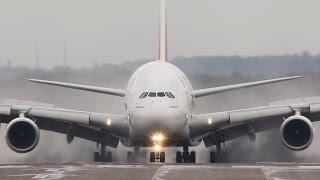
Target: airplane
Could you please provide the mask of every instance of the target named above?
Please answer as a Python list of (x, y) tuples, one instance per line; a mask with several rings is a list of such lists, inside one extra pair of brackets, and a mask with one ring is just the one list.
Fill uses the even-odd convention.
[(176, 163), (196, 163), (196, 153), (188, 148), (197, 146), (202, 142), (208, 147), (216, 147), (214, 151), (210, 152), (210, 162), (214, 163), (221, 154), (222, 144), (243, 136), (247, 136), (254, 142), (257, 133), (275, 128), (279, 129), (281, 140), (286, 147), (295, 151), (300, 151), (309, 147), (313, 140), (315, 129), (311, 123), (320, 120), (320, 97), (309, 97), (273, 102), (265, 106), (255, 108), (197, 114), (193, 112), (196, 104), (195, 99), (234, 90), (301, 78), (300, 76), (286, 77), (211, 88), (194, 90), (187, 76), (177, 67), (168, 61), (166, 0), (160, 0), (160, 22), (159, 55), (158, 60), (146, 63), (137, 69), (132, 75), (125, 89), (118, 89), (36, 79), (28, 79), (35, 83), (99, 93), (124, 98), (125, 114), (119, 115), (81, 111), (59, 108), (54, 105), (45, 103), (11, 99), (0, 99), (0, 117), (1, 123), (7, 123), (5, 138), (10, 149), (18, 153), (27, 153), (36, 148), (40, 138), (40, 130), (50, 131), (65, 134), (67, 142), (72, 143), (74, 137), (96, 142), (101, 148), (93, 154), (93, 161), (98, 162), (113, 162), (112, 152), (107, 151), (107, 147), (117, 148), (120, 142), (127, 147), (133, 147), (134, 151), (127, 151), (127, 161), (135, 161), (140, 154), (140, 147), (152, 147), (149, 157), (145, 154), (145, 158), (152, 162), (164, 163), (166, 159), (165, 147), (182, 147), (182, 151), (176, 151)]

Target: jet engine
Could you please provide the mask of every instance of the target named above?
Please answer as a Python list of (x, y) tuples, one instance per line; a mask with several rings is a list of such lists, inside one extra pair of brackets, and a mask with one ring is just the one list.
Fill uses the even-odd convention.
[(21, 117), (20, 117), (11, 121), (8, 125), (6, 129), (6, 141), (9, 147), (9, 148), (18, 153), (26, 153), (32, 151), (37, 145), (39, 141), (39, 129), (37, 125), (31, 120), (27, 118)]
[(303, 116), (297, 115), (288, 118), (283, 122), (280, 128), (280, 135), (282, 140), (286, 147), (296, 151), (300, 151), (305, 149), (309, 147), (311, 144), (313, 139), (314, 133), (314, 128), (311, 121), (307, 118)]

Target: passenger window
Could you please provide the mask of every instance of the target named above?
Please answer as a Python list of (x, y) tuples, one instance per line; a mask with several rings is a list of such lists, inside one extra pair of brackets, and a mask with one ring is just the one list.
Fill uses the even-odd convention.
[(151, 97), (156, 97), (156, 93), (154, 92), (150, 92), (148, 96)]
[(172, 98), (169, 92), (165, 92), (166, 96), (170, 98)]
[(146, 98), (148, 96), (148, 92), (145, 92), (142, 98)]
[(163, 92), (158, 92), (157, 95), (159, 97), (165, 97), (165, 93)]
[(171, 97), (174, 98), (176, 97), (170, 92)]

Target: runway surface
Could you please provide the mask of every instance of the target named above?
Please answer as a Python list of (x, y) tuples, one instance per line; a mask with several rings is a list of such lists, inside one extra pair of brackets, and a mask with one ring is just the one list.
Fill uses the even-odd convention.
[(108, 179), (115, 180), (167, 180), (171, 179), (184, 180), (204, 180), (208, 179), (219, 180), (232, 180), (236, 179), (243, 180), (316, 180), (320, 179), (320, 164), (295, 164), (273, 163), (241, 164), (198, 164), (194, 165), (160, 164), (135, 164), (131, 165), (127, 164), (98, 164), (79, 163), (75, 164), (49, 165), (0, 165), (0, 180), (7, 180), (32, 179), (51, 179), (92, 180)]

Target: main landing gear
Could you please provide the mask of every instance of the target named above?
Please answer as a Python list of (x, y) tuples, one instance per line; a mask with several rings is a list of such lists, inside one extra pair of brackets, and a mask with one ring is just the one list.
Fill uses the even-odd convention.
[(226, 150), (224, 146), (224, 151), (222, 151), (221, 143), (220, 143), (216, 145), (216, 151), (211, 151), (210, 154), (210, 163), (224, 163), (228, 162), (228, 155)]
[(107, 153), (106, 148), (106, 146), (102, 144), (101, 143), (101, 147), (100, 152), (94, 152), (94, 162), (112, 162), (112, 152), (108, 151)]
[(145, 151), (141, 151), (140, 153), (140, 148), (138, 147), (134, 147), (134, 152), (130, 151), (127, 152), (127, 162), (132, 163), (142, 162), (146, 162), (147, 156), (147, 152)]
[(189, 146), (184, 146), (183, 148), (183, 152), (179, 151), (176, 152), (176, 163), (196, 163), (196, 155), (195, 151), (189, 152)]

